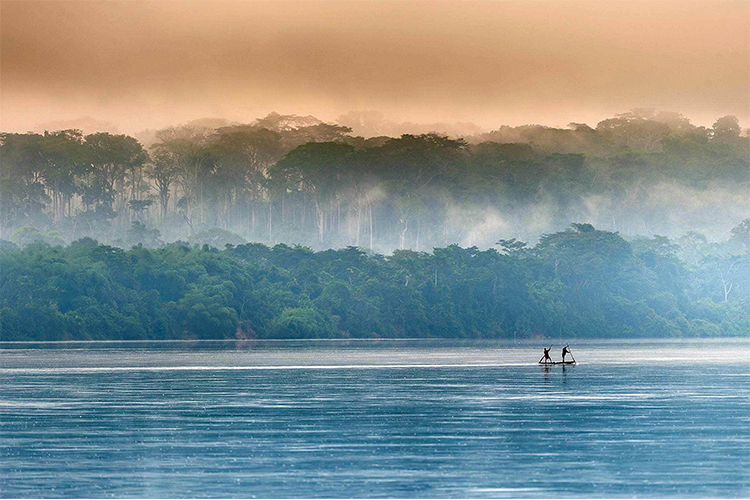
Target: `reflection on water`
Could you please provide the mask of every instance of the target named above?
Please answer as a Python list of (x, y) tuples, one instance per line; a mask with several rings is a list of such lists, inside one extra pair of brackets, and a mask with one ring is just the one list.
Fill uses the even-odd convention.
[(0, 344), (0, 495), (7, 497), (192, 497), (568, 497), (572, 496), (729, 497), (750, 496), (750, 363), (746, 362), (749, 342), (633, 343), (594, 343), (572, 346), (578, 366), (537, 366), (539, 346), (492, 343), (403, 342), (256, 342), (237, 350), (233, 344), (68, 344), (42, 349), (35, 346)]

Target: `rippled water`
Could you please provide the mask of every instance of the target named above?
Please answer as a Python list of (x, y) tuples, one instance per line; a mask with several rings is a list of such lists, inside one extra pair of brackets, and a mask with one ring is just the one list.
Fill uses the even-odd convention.
[(573, 345), (578, 366), (540, 368), (541, 345), (381, 341), (377, 342), (293, 342), (128, 344), (113, 343), (34, 345), (0, 344), (0, 495), (7, 497), (650, 497), (749, 497), (750, 489), (750, 342), (596, 343)]

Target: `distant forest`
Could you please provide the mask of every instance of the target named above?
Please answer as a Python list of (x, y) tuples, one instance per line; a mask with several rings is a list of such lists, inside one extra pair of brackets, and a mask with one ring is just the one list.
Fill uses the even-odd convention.
[(64, 247), (35, 241), (22, 250), (7, 241), (0, 246), (0, 341), (95, 339), (373, 338), (500, 338), (504, 339), (553, 338), (713, 337), (750, 335), (750, 222), (749, 218), (734, 228), (730, 241), (712, 245), (695, 235), (678, 246), (665, 237), (626, 241), (619, 234), (595, 229), (591, 224), (573, 224), (568, 230), (543, 236), (533, 248), (514, 239), (499, 241), (494, 249), (482, 250), (451, 245), (428, 252), (397, 250), (387, 257), (353, 247), (316, 252), (301, 246), (249, 244), (227, 245), (221, 250), (210, 246), (173, 243), (154, 250), (141, 245), (125, 250), (84, 238)]
[(318, 250), (353, 246), (386, 254), (397, 248), (424, 251), (456, 244), (490, 249), (497, 240), (514, 238), (536, 244), (541, 236), (563, 230), (574, 222), (588, 222), (600, 229), (632, 236), (665, 235), (675, 240), (692, 231), (710, 241), (728, 240), (731, 228), (750, 216), (750, 141), (733, 115), (719, 118), (711, 128), (695, 126), (679, 113), (636, 110), (599, 122), (595, 128), (575, 123), (564, 129), (541, 126), (502, 127), (494, 131), (461, 138), (436, 134), (360, 137), (351, 130), (378, 134), (378, 117), (362, 112), (342, 116), (337, 124), (324, 123), (313, 117), (272, 114), (249, 124), (224, 126), (205, 120), (138, 135), (143, 142), (129, 136), (102, 132), (85, 135), (76, 129), (20, 134), (0, 133), (0, 237), (22, 247), (35, 240), (61, 245), (86, 237), (126, 249), (138, 244), (152, 249), (179, 240), (192, 244), (237, 245), (249, 242), (299, 244)]
[[(539, 126), (509, 127), (460, 139), (438, 134), (360, 137), (345, 125), (324, 123), (312, 117), (273, 114), (246, 125), (211, 126), (207, 121), (153, 131), (145, 145), (131, 136), (73, 130), (0, 135), (0, 340), (399, 337), (457, 337), (462, 338), (705, 337), (750, 335), (750, 139), (733, 116), (720, 117), (711, 128), (696, 127), (678, 113), (636, 110), (598, 123), (595, 129), (581, 123), (562, 129)], [(349, 115), (350, 126), (365, 128), (366, 115)]]

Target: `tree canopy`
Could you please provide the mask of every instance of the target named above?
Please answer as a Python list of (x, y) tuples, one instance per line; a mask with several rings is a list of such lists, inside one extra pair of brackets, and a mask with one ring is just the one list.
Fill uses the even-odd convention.
[[(388, 257), (353, 248), (315, 252), (305, 246), (267, 245), (228, 240), (222, 233), (198, 233), (194, 243), (176, 242), (152, 251), (141, 244), (125, 250), (84, 238), (65, 247), (38, 240), (22, 248), (0, 239), (0, 340), (310, 338), (442, 337), (447, 338), (594, 338), (746, 336), (750, 333), (750, 257), (747, 252), (723, 255), (707, 253), (693, 266), (679, 259), (680, 247), (661, 237), (628, 241), (616, 233), (597, 230), (588, 224), (577, 224), (565, 231), (544, 235), (533, 248), (514, 240), (498, 242), (502, 251), (453, 245), (424, 252), (397, 250)], [(223, 244), (221, 251), (207, 242)]]
[(317, 250), (358, 246), (386, 254), (395, 249), (423, 250), (455, 244), (488, 248), (501, 238), (537, 242), (542, 234), (557, 232), (580, 220), (629, 236), (661, 234), (675, 239), (693, 230), (713, 240), (724, 239), (736, 222), (750, 217), (746, 198), (750, 183), (750, 138), (743, 136), (736, 116), (719, 117), (711, 128), (695, 126), (679, 113), (637, 108), (590, 126), (575, 122), (565, 129), (531, 125), (504, 128), (463, 138), (429, 134), (365, 138), (352, 136), (349, 127), (323, 122), (311, 116), (273, 114), (245, 125), (205, 120), (155, 131), (147, 148), (130, 136), (65, 130), (34, 134), (0, 134), (0, 238), (9, 239), (19, 227), (33, 227), (43, 234), (54, 231), (67, 243), (86, 236), (127, 249), (131, 241), (124, 237), (136, 220), (162, 236), (142, 243), (186, 240), (200, 232), (215, 229), (232, 232), (246, 241), (308, 245)]

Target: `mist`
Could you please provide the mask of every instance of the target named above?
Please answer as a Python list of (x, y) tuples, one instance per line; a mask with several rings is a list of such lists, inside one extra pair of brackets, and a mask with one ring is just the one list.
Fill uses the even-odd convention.
[[(311, 114), (331, 123), (352, 110), (377, 110), (396, 124), (472, 123), (488, 131), (503, 125), (541, 124), (562, 128), (574, 120), (592, 124), (634, 107), (680, 110), (698, 124), (709, 127), (717, 116), (736, 115), (745, 127), (749, 121), (750, 67), (748, 48), (750, 10), (746, 1), (685, 2), (681, 1), (588, 1), (408, 2), (366, 1), (244, 2), (142, 1), (72, 2), (2, 1), (0, 28), (0, 130), (11, 132), (35, 130), (38, 125), (85, 116), (115, 124), (122, 133), (134, 134), (145, 129), (158, 129), (208, 116), (245, 124), (274, 110), (282, 114)], [(412, 129), (388, 127), (379, 134), (417, 133)]]
[(750, 492), (750, 369), (750, 0), (0, 0), (0, 385), (2, 416), (1, 497), (129, 497), (406, 497), (744, 497)]
[[(455, 244), (486, 249), (508, 238), (535, 244), (543, 235), (565, 230), (573, 223), (589, 223), (601, 230), (617, 232), (628, 238), (663, 236), (676, 240), (693, 231), (714, 242), (729, 241), (732, 229), (750, 216), (750, 163), (748, 143), (735, 116), (720, 117), (711, 128), (696, 126), (682, 114), (640, 108), (602, 121), (593, 128), (579, 122), (562, 129), (540, 126), (505, 127), (462, 137), (432, 133), (366, 137), (355, 135), (352, 128), (310, 116), (270, 114), (243, 125), (223, 119), (203, 119), (131, 136), (71, 129), (2, 136), (2, 191), (0, 195), (0, 238), (22, 245), (38, 240), (64, 245), (84, 237), (124, 248), (139, 244), (154, 248), (176, 240), (219, 247), (246, 243), (302, 245), (318, 250), (354, 246), (382, 254), (405, 249), (424, 251)], [(380, 127), (399, 125), (373, 113), (348, 113), (352, 116), (375, 116)], [(88, 120), (94, 128), (108, 123)]]
[[(423, 250), (453, 244), (489, 248), (500, 239), (514, 238), (532, 243), (577, 221), (633, 237), (661, 235), (677, 238), (693, 230), (716, 242), (728, 239), (732, 228), (749, 216), (747, 129), (750, 118), (750, 8), (745, 1), (686, 2), (598, 1), (399, 2), (369, 1), (250, 2), (224, 1), (1, 2), (0, 9), (0, 129), (4, 134), (2, 239), (25, 227), (58, 235), (66, 244), (82, 236), (121, 246), (200, 240), (196, 235), (221, 229), (244, 241), (306, 245), (316, 249), (356, 246), (387, 254), (395, 249)], [(134, 155), (112, 170), (102, 158), (122, 145)], [(91, 143), (101, 159), (91, 159)]]

